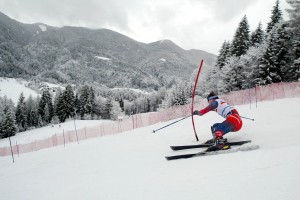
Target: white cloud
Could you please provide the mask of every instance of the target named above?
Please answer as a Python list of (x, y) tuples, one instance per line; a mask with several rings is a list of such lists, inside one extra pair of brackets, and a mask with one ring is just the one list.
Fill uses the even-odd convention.
[[(96, 29), (107, 28), (117, 31), (141, 42), (147, 43), (164, 39), (170, 39), (185, 49), (200, 49), (217, 54), (224, 40), (231, 40), (240, 20), (246, 13), (250, 26), (253, 31), (261, 20), (264, 27), (269, 20), (273, 6), (275, 5), (275, 0), (184, 0), (186, 1), (178, 0), (109, 0), (42, 0), (0, 0), (0, 11), (12, 18), (25, 23), (33, 23), (40, 22), (54, 26), (64, 26), (66, 25), (87, 27)], [(286, 5), (284, 0), (280, 1), (283, 12)]]

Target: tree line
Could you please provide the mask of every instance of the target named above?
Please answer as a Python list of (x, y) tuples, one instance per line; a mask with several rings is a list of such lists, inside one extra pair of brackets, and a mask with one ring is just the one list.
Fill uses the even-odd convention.
[(117, 120), (119, 116), (128, 116), (139, 113), (153, 112), (176, 105), (183, 105), (188, 103), (191, 95), (189, 86), (184, 82), (177, 80), (173, 87), (169, 90), (163, 87), (156, 91), (148, 93), (135, 92), (129, 89), (112, 90), (95, 88), (87, 85), (81, 86), (75, 86), (67, 85), (63, 90), (58, 88), (54, 93), (51, 89), (43, 89), (40, 96), (34, 97), (30, 96), (26, 99), (23, 93), (20, 94), (16, 107), (12, 100), (5, 96), (0, 98), (0, 138), (4, 138), (12, 136), (19, 132), (52, 124), (62, 123), (69, 119), (94, 120), (102, 119), (113, 120)]
[(250, 31), (246, 14), (239, 24), (232, 41), (224, 41), (220, 50), (215, 64), (204, 81), (200, 83), (202, 85), (199, 93), (203, 94), (213, 90), (221, 94), (254, 87), (257, 85), (264, 85), (281, 82), (285, 82), (300, 81), (300, 0), (286, 0), (290, 7), (287, 11), (289, 15), (289, 20), (284, 20), (282, 14), (279, 4), (279, 0), (277, 0), (274, 6), (271, 14), (270, 21), (267, 25), (266, 30), (263, 30), (261, 21), (253, 32)]

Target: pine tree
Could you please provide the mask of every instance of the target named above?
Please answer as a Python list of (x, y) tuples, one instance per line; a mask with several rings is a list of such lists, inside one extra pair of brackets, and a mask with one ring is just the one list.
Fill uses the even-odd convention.
[(38, 121), (37, 102), (36, 98), (35, 101), (31, 95), (30, 95), (26, 102), (27, 113), (26, 118), (27, 123), (28, 127), (35, 127), (33, 126), (37, 127), (38, 125)]
[(75, 99), (74, 92), (71, 86), (72, 85), (67, 85), (65, 90), (63, 94), (64, 99), (65, 103), (65, 108), (66, 118), (73, 117), (74, 117), (75, 111)]
[(226, 65), (226, 69), (224, 69), (224, 74), (220, 75), (222, 76), (222, 80), (218, 85), (218, 89), (219, 87), (221, 92), (225, 92), (234, 91), (242, 89), (243, 80), (242, 77), (242, 73), (244, 69), (242, 69), (246, 66), (240, 65), (239, 66), (238, 61), (241, 56), (246, 54), (250, 46), (250, 34), (248, 22), (246, 15), (245, 15), (239, 24), (234, 36), (231, 47), (231, 53), (232, 55), (229, 60), (231, 61)]
[(262, 85), (280, 82), (285, 81), (287, 75), (289, 59), (288, 54), (288, 46), (290, 37), (287, 32), (285, 23), (279, 23), (274, 27), (270, 33), (268, 43), (268, 47), (265, 53), (259, 66), (259, 70), (258, 85)]
[(294, 40), (294, 53), (293, 58), (294, 60), (292, 65), (289, 71), (288, 72), (291, 76), (290, 82), (291, 81), (300, 81), (300, 33), (297, 40)]
[(242, 76), (242, 80), (243, 84), (242, 85), (242, 89), (245, 89), (255, 87), (253, 86), (257, 85), (257, 81), (256, 83), (259, 74), (258, 71), (258, 67), (260, 63), (261, 59), (265, 53), (267, 45), (266, 46), (266, 42), (262, 42), (264, 43), (250, 47), (246, 54), (241, 57), (239, 61), (239, 64), (243, 66)]
[(3, 132), (3, 125), (1, 121), (0, 122), (0, 139), (3, 138), (4, 133)]
[(91, 116), (93, 118), (96, 111), (95, 98), (95, 92), (93, 88), (91, 86), (89, 89), (88, 107), (90, 109), (88, 109)]
[(120, 106), (120, 107), (123, 113), (124, 111), (124, 102), (122, 98), (118, 101)]
[(288, 72), (290, 75), (290, 80), (288, 81), (300, 81), (300, 1), (298, 0), (287, 0), (288, 5), (289, 4), (291, 8), (286, 10), (288, 11), (289, 17), (289, 21), (288, 21), (290, 33), (291, 33), (291, 43), (293, 47), (290, 57), (291, 57), (291, 67)]
[(112, 101), (112, 105), (110, 115), (110, 119), (115, 120), (119, 119), (118, 118), (118, 116), (120, 116), (122, 112), (120, 106), (118, 102), (114, 101)]
[(81, 119), (84, 119), (84, 115), (90, 113), (89, 100), (89, 88), (88, 86), (84, 86), (81, 90), (81, 93), (79, 98), (80, 112)]
[(6, 114), (10, 111), (13, 115), (15, 110), (14, 104), (12, 100), (7, 98), (6, 94), (3, 98), (1, 96), (0, 99), (0, 123), (3, 122), (6, 117)]
[[(50, 123), (54, 114), (54, 111), (52, 102), (52, 98), (50, 93), (49, 90), (44, 90), (42, 94), (42, 96), (39, 103), (38, 112), (44, 122), (49, 123)], [(45, 109), (45, 108), (47, 104), (47, 109)], [(46, 110), (49, 113), (45, 113)]]
[(235, 33), (232, 43), (232, 47), (231, 51), (232, 55), (234, 55), (238, 57), (246, 53), (250, 45), (249, 27), (248, 22), (246, 15), (245, 15), (239, 25)]
[(57, 89), (55, 94), (53, 106), (54, 111), (54, 115), (58, 116), (56, 115), (58, 115), (57, 112), (58, 108), (57, 108), (60, 96), (60, 95), (63, 91), (59, 88), (60, 89)]
[(106, 101), (103, 113), (102, 114), (102, 118), (105, 119), (111, 119), (111, 115), (113, 107), (113, 100), (109, 97)]
[(67, 118), (65, 114), (65, 107), (64, 94), (62, 93), (58, 93), (56, 97), (56, 110), (55, 112), (58, 117), (58, 118), (60, 122), (64, 122), (66, 119)]
[(251, 34), (251, 46), (256, 46), (262, 43), (264, 39), (264, 31), (262, 30), (262, 26), (261, 21), (255, 31)]
[(219, 82), (217, 86), (218, 89), (218, 93), (221, 94), (227, 93), (233, 90), (232, 86), (233, 86), (231, 78), (232, 76), (232, 69), (234, 64), (237, 63), (238, 59), (236, 56), (233, 56), (229, 58), (228, 62), (221, 70), (219, 74), (220, 74), (220, 78)]
[[(200, 90), (201, 86), (205, 86), (207, 88), (203, 88), (203, 90), (202, 94), (206, 91), (212, 91), (219, 90), (218, 87), (219, 82), (220, 78), (220, 74), (222, 73), (222, 69), (228, 62), (229, 57), (230, 59), (231, 54), (230, 50), (231, 46), (230, 42), (224, 41), (218, 55), (216, 63), (208, 74), (208, 76), (204, 79), (207, 79), (203, 82), (198, 83), (201, 84), (199, 88)], [(202, 84), (205, 83), (204, 85)]]
[(274, 6), (272, 11), (271, 20), (267, 25), (267, 27), (266, 32), (269, 33), (278, 22), (282, 21), (282, 12), (279, 7), (279, 0), (276, 0), (275, 6)]
[(59, 94), (57, 98), (57, 105), (56, 112), (60, 122), (64, 122), (67, 118), (72, 117), (74, 117), (75, 113), (75, 98), (73, 90), (71, 86), (72, 85), (67, 85), (65, 91)]
[(77, 92), (75, 95), (74, 107), (75, 105), (75, 115), (80, 115), (80, 110), (81, 106), (80, 105), (79, 95)]
[(233, 56), (231, 60), (227, 66), (229, 71), (225, 74), (228, 76), (224, 79), (227, 79), (229, 84), (227, 87), (227, 90), (230, 91), (237, 91), (242, 89), (243, 85), (243, 76), (242, 72), (244, 71), (245, 66), (240, 64), (240, 58)]
[(19, 100), (17, 106), (15, 115), (16, 117), (16, 123), (20, 131), (25, 131), (27, 128), (27, 117), (26, 119), (27, 114), (27, 110), (26, 106), (25, 99), (23, 92), (22, 92), (19, 98)]
[(223, 42), (225, 43), (223, 43), (218, 55), (217, 60), (215, 65), (219, 67), (217, 68), (220, 69), (226, 64), (226, 62), (230, 55), (230, 43), (226, 41)]
[(48, 104), (47, 102), (44, 108), (44, 120), (46, 123), (50, 123), (52, 121), (49, 119), (53, 119), (49, 117), (51, 116), (50, 112), (50, 109)]
[(170, 104), (171, 106), (178, 105), (183, 105), (187, 104), (188, 100), (188, 97), (186, 93), (185, 83), (181, 82), (180, 82), (174, 86), (171, 93), (171, 104)]
[(15, 135), (16, 134), (18, 130), (17, 127), (13, 114), (9, 111), (8, 111), (4, 120), (4, 124), (3, 122), (1, 129), (2, 134), (1, 137), (4, 138), (10, 137)]

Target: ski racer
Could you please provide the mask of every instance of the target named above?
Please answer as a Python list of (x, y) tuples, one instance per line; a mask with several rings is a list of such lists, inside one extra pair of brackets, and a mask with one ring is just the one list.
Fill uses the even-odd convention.
[(206, 107), (200, 110), (195, 110), (192, 115), (198, 115), (202, 116), (210, 111), (215, 111), (225, 119), (226, 120), (221, 123), (215, 123), (211, 128), (213, 139), (207, 141), (206, 144), (214, 143), (213, 144), (210, 148), (211, 151), (222, 150), (228, 149), (231, 147), (227, 144), (227, 140), (222, 137), (229, 132), (233, 132), (238, 131), (242, 128), (242, 120), (237, 110), (232, 106), (225, 101), (221, 99), (213, 92), (211, 92), (207, 97), (207, 98), (209, 105)]

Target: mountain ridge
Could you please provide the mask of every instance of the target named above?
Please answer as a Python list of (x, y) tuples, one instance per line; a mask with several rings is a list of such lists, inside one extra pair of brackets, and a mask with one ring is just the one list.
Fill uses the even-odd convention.
[[(24, 24), (13, 19), (0, 12), (0, 40), (2, 44), (0, 46), (0, 76), (6, 77), (17, 78), (21, 77), (25, 79), (47, 81), (55, 83), (71, 83), (76, 84), (89, 83), (99, 85), (103, 84), (109, 87), (118, 87), (149, 88), (156, 89), (163, 86), (168, 87), (174, 79), (189, 80), (192, 73), (197, 67), (200, 60), (203, 58), (208, 66), (212, 66), (215, 61), (216, 56), (201, 50), (185, 50), (170, 40), (162, 40), (150, 43), (139, 42), (127, 36), (109, 29), (90, 29), (82, 27), (65, 26), (60, 28), (46, 25), (42, 23), (28, 24)], [(106, 59), (96, 59), (98, 58), (108, 58)]]

